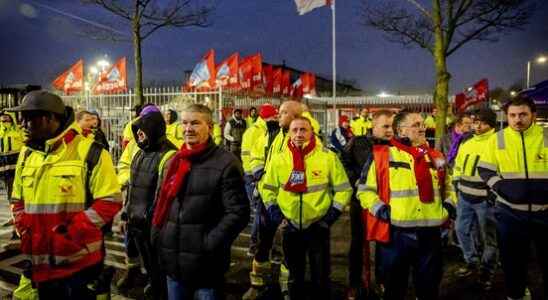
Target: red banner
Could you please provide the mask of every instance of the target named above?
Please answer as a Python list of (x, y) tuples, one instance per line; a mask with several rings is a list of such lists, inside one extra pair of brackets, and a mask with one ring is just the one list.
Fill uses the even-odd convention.
[(238, 89), (239, 87), (238, 73), (239, 63), (239, 53), (235, 53), (230, 56), (224, 61), (216, 67), (216, 73), (217, 71), (216, 77), (218, 82), (223, 88), (234, 89)]
[(52, 82), (52, 86), (57, 90), (61, 90), (68, 95), (80, 92), (84, 89), (84, 80), (83, 76), (84, 68), (82, 58), (73, 65), (67, 70), (60, 75)]
[(474, 84), (471, 88), (464, 93), (460, 93), (455, 96), (455, 104), (457, 111), (461, 112), (466, 110), (466, 108), (472, 105), (487, 101), (489, 97), (489, 87), (487, 79), (482, 79)]
[(273, 70), (272, 81), (272, 87), (273, 85), (272, 91), (274, 95), (280, 95), (282, 91), (281, 85), (282, 81), (282, 70), (281, 68), (277, 68)]
[(291, 96), (290, 95), (291, 90), (290, 77), (291, 74), (289, 70), (283, 70), (282, 73), (281, 88), (282, 92), (282, 96), (287, 97)]
[(215, 53), (214, 49), (210, 49), (204, 56), (202, 60), (195, 67), (190, 77), (188, 85), (191, 87), (215, 88), (216, 84), (216, 75), (215, 64), (214, 59)]
[(302, 76), (301, 76), (292, 84), (291, 89), (291, 97), (294, 99), (301, 99), (303, 96), (303, 85)]
[(97, 94), (108, 93), (112, 93), (127, 92), (127, 79), (126, 62), (126, 58), (122, 57), (105, 72), (101, 74), (98, 81), (95, 85), (93, 89), (93, 93)]

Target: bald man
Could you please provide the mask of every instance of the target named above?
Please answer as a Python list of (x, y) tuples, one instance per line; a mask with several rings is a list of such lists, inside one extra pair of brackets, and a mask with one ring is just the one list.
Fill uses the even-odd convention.
[[(251, 150), (251, 157), (250, 166), (252, 170), (253, 178), (256, 184), (258, 193), (263, 189), (262, 180), (264, 171), (270, 162), (272, 156), (283, 151), (288, 148), (288, 143), (289, 137), (288, 132), (291, 122), (297, 117), (301, 116), (303, 112), (301, 103), (296, 101), (286, 101), (280, 106), (279, 113), (279, 123), (280, 129), (276, 135), (267, 133), (263, 136), (258, 138)], [(272, 277), (271, 272), (271, 265), (269, 259), (274, 237), (277, 229), (269, 224), (270, 222), (266, 209), (262, 201), (258, 201), (255, 217), (259, 220), (258, 233), (259, 236), (250, 274), (251, 288), (244, 294), (243, 299), (247, 300), (261, 298), (267, 291), (267, 278)], [(280, 269), (280, 277), (279, 281), (283, 292), (287, 290), (288, 270), (282, 265)], [(281, 263), (281, 259), (274, 262)]]

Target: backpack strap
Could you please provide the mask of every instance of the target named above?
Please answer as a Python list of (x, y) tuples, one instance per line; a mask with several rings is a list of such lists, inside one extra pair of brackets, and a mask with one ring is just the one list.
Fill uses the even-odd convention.
[(98, 163), (100, 158), (103, 147), (98, 143), (94, 141), (91, 145), (89, 149), (85, 160), (87, 169), (86, 173), (85, 184), (86, 195), (85, 206), (87, 208), (89, 208), (93, 202), (93, 195), (90, 186), (90, 182), (93, 170)]

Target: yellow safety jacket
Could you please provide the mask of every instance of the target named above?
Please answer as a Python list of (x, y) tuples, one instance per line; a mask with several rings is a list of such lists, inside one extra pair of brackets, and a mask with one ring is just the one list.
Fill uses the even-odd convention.
[(182, 125), (178, 122), (174, 122), (174, 123), (167, 125), (166, 126), (166, 135), (169, 141), (173, 143), (177, 148), (179, 148), (183, 145), (184, 141), (184, 135)]
[(244, 120), (246, 121), (246, 125), (248, 129), (252, 127), (260, 118), (258, 115), (255, 119), (255, 120), (250, 116), (249, 116)]
[(452, 179), (457, 189), (461, 194), (464, 199), (473, 202), (479, 202), (485, 200), (489, 193), (489, 188), (480, 177), (477, 170), (477, 166), (480, 160), (481, 154), (488, 146), (487, 140), (495, 133), (494, 129), (493, 129), (485, 133), (479, 135), (475, 135), (460, 145), (455, 161), (455, 164), (453, 170)]
[(368, 129), (372, 128), (372, 124), (370, 120), (368, 119), (364, 119), (363, 117), (359, 117), (358, 119), (351, 121), (350, 125), (354, 136), (362, 136), (367, 135), (368, 131)]
[(306, 193), (298, 193), (286, 191), (283, 187), (288, 180), (293, 169), (293, 160), (291, 152), (287, 146), (281, 153), (274, 153), (265, 173), (262, 188), (259, 190), (264, 203), (267, 208), (273, 205), (278, 205), (283, 214), (296, 228), (303, 229), (320, 220), (332, 206), (340, 211), (347, 205), (352, 194), (352, 188), (348, 180), (344, 167), (335, 154), (318, 144), (304, 159), (307, 189)]
[(247, 175), (252, 175), (251, 160), (251, 151), (254, 145), (259, 138), (267, 131), (266, 122), (262, 118), (258, 117), (254, 124), (245, 131), (242, 138), (241, 149), (241, 157), (244, 173)]
[[(434, 190), (434, 201), (430, 203), (424, 203), (420, 201), (414, 169), (414, 159), (410, 154), (395, 147), (389, 147), (389, 176), (390, 198), (388, 205), (390, 206), (390, 223), (395, 226), (402, 227), (433, 227), (440, 226), (447, 221), (448, 215), (442, 204), (443, 201), (448, 201), (454, 206), (456, 202), (455, 197), (449, 176), (447, 174), (444, 184), (444, 195), (440, 194), (437, 171), (431, 167), (430, 171)], [(376, 165), (372, 163), (367, 173), (367, 177), (364, 184), (358, 184), (357, 196), (363, 208), (369, 210), (374, 216), (382, 206), (386, 204), (380, 200), (377, 190), (377, 186)]]
[(3, 126), (5, 125), (0, 126), (0, 172), (3, 172), (11, 170), (15, 170), (17, 158), (20, 151), (23, 145), (25, 139), (24, 132), (15, 123), (15, 118), (12, 117), (13, 122), (9, 127)]
[(136, 154), (139, 150), (136, 140), (131, 140), (127, 145), (120, 157), (118, 162), (117, 169), (118, 173), (117, 177), (118, 181), (121, 186), (125, 186), (129, 183), (131, 164)]
[(544, 211), (548, 209), (548, 128), (533, 124), (523, 132), (516, 131), (509, 127), (499, 131), (490, 137), (480, 159), (478, 166), (479, 175), (497, 195), (496, 201), (504, 204), (516, 210), (525, 211)]
[[(32, 262), (32, 279), (36, 282), (65, 278), (85, 268), (101, 262), (104, 258), (102, 226), (112, 221), (114, 217), (121, 207), (120, 190), (111, 157), (105, 149), (101, 149), (94, 168), (88, 173), (86, 159), (93, 141), (82, 136), (76, 123), (72, 123), (65, 131), (58, 136), (46, 141), (44, 151), (23, 147), (18, 160), (12, 195), (12, 207), (17, 231), (21, 234), (21, 250)], [(86, 199), (86, 186), (89, 182), (90, 199)], [(60, 224), (66, 226), (66, 232), (56, 230)]]
[(223, 138), (222, 137), (222, 131), (220, 126), (218, 123), (214, 123), (213, 126), (212, 136), (213, 140), (216, 145), (221, 145), (222, 143)]
[(436, 126), (434, 117), (431, 115), (427, 115), (425, 119), (424, 120), (424, 125), (429, 129), (435, 129)]
[(123, 131), (122, 140), (122, 148), (125, 148), (130, 141), (134, 140), (134, 137), (132, 129), (132, 123), (138, 119), (140, 118), (138, 117), (129, 121), (125, 126)]

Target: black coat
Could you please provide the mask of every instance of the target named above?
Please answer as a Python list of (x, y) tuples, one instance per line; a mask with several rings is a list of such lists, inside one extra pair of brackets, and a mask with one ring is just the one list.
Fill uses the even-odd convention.
[(160, 263), (167, 275), (174, 279), (200, 287), (214, 286), (221, 283), (230, 263), (230, 251), (231, 245), (240, 232), (248, 225), (250, 210), (244, 187), (243, 172), (239, 160), (232, 154), (216, 146), (211, 140), (205, 152), (192, 160), (190, 173), (188, 174), (178, 195), (173, 201), (167, 219), (159, 233), (152, 233), (152, 241), (158, 251)]

